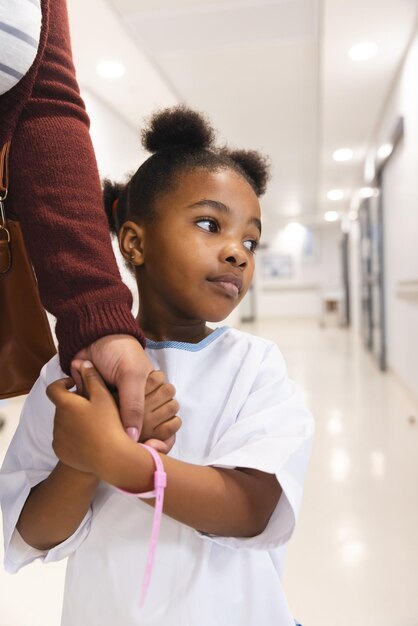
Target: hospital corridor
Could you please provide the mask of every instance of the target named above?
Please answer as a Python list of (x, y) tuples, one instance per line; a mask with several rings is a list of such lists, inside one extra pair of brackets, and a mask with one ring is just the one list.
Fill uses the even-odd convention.
[[(155, 111), (189, 108), (208, 117), (216, 132), (220, 155), (224, 146), (260, 152), (271, 170), (266, 193), (261, 195), (261, 237), (255, 241), (245, 232), (239, 243), (255, 269), (249, 290), (223, 321), (208, 322), (210, 328), (226, 326), (275, 343), (282, 354), (289, 374), (315, 421), (315, 435), (303, 490), (291, 474), (287, 480), (302, 504), (293, 535), (287, 545), (284, 571), (279, 573), (290, 612), (284, 626), (294, 622), (302, 626), (418, 626), (418, 0), (87, 0), (67, 0), (75, 72), (90, 121), (90, 132), (100, 179), (120, 183), (123, 191), (112, 203), (113, 221), (134, 219), (129, 211), (119, 218), (120, 205), (131, 193), (131, 175), (150, 158), (140, 134)], [(0, 626), (60, 626), (67, 559), (45, 564), (38, 560), (11, 576), (3, 567), (4, 548), (0, 542)], [(231, 207), (196, 193), (192, 210), (204, 205), (209, 214), (198, 215), (199, 236), (220, 235), (222, 219), (232, 219)], [(17, 428), (25, 396), (0, 398), (0, 464)], [(134, 317), (142, 311), (137, 288), (149, 262), (144, 254), (132, 273), (126, 253), (122, 259), (116, 235), (111, 238), (121, 278), (132, 292)], [(214, 297), (237, 295), (242, 285), (240, 277), (225, 287), (225, 275), (220, 276)], [(182, 339), (149, 336), (151, 348), (181, 347)], [(188, 241), (173, 228), (179, 257), (187, 254)], [(211, 341), (208, 334), (180, 349), (192, 351)], [(232, 167), (241, 178), (255, 188), (244, 166)], [(260, 233), (259, 213), (246, 221)], [(83, 223), (79, 233), (89, 242), (90, 224)], [(47, 313), (54, 340), (56, 319)], [(196, 267), (210, 248), (202, 245)], [(203, 626), (184, 619), (178, 626)], [(187, 195), (187, 184), (178, 188)], [(223, 217), (214, 219), (215, 208)]]
[[(315, 321), (288, 321), (282, 322), (272, 321), (243, 326), (246, 331), (258, 333), (277, 342), (286, 359), (290, 375), (303, 390), (306, 401), (316, 419), (316, 436), (299, 523), (288, 553), (284, 581), (290, 605), (299, 622), (319, 626), (350, 626), (354, 623), (387, 626), (398, 624), (414, 626), (418, 623), (417, 570), (418, 539), (415, 530), (418, 524), (418, 503), (415, 495), (418, 470), (418, 405), (394, 376), (380, 373), (357, 338), (347, 330), (336, 327), (320, 328)], [(13, 576), (0, 572), (0, 612), (2, 626), (54, 626), (59, 623), (65, 567), (64, 561), (45, 565), (37, 563)], [(2, 455), (17, 423), (21, 399), (2, 402), (0, 409), (7, 422), (0, 433)]]

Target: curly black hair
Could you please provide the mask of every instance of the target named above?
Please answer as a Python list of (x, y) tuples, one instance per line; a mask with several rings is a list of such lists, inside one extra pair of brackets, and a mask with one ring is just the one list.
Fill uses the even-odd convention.
[(211, 125), (204, 115), (184, 106), (177, 106), (159, 111), (152, 116), (147, 127), (141, 132), (142, 144), (152, 154), (138, 169), (126, 184), (114, 183), (107, 179), (103, 185), (104, 206), (111, 231), (117, 233), (122, 223), (129, 219), (149, 220), (155, 216), (154, 206), (157, 195), (168, 191), (175, 186), (183, 172), (201, 168), (210, 171), (229, 169), (236, 171), (250, 184), (258, 197), (265, 192), (269, 174), (268, 159), (256, 151), (232, 150), (225, 147), (217, 149), (214, 143), (215, 134)]

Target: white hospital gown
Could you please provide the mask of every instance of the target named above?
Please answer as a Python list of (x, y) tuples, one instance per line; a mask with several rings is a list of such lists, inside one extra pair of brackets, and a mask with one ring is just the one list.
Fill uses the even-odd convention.
[(25, 404), (18, 429), (7, 453), (0, 476), (0, 494), (4, 520), (5, 568), (13, 573), (36, 558), (48, 562), (68, 557), (62, 620), (62, 626), (273, 626), (293, 626), (294, 622), (283, 592), (281, 580), (285, 546), (292, 534), (299, 509), (313, 434), (313, 419), (287, 375), (283, 358), (274, 343), (224, 326), (197, 344), (148, 341), (147, 352), (155, 367), (164, 371), (176, 388), (182, 422), (171, 456), (194, 464), (253, 468), (276, 475), (283, 492), (266, 528), (260, 535), (250, 538), (235, 538), (204, 535), (168, 517), (163, 517), (153, 574), (145, 606), (139, 609), (139, 596), (153, 517), (153, 509), (139, 499), (121, 493), (104, 482), (100, 485), (90, 510), (75, 533), (61, 544), (46, 552), (35, 550), (26, 544), (14, 528), (31, 487), (46, 478), (58, 461), (51, 447), (54, 408), (44, 392), (48, 384), (64, 376), (55, 356), (43, 369)]

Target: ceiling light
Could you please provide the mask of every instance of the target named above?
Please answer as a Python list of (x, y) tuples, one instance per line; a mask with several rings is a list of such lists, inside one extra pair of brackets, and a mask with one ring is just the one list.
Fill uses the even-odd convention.
[(348, 217), (350, 221), (356, 221), (358, 218), (358, 211), (356, 210), (350, 210), (348, 214)]
[(359, 190), (359, 194), (361, 198), (365, 199), (373, 197), (376, 197), (378, 194), (377, 189), (376, 189), (372, 187), (364, 187)]
[(327, 429), (330, 434), (337, 435), (341, 433), (342, 431), (342, 423), (339, 419), (332, 418), (328, 421), (327, 428)]
[(306, 229), (301, 223), (297, 222), (291, 222), (286, 225), (284, 229), (287, 233), (291, 233), (293, 235), (304, 235), (306, 231)]
[(324, 215), (324, 217), (325, 221), (329, 222), (333, 222), (338, 221), (339, 217), (339, 214), (335, 211), (327, 211)]
[(349, 566), (355, 566), (361, 563), (365, 555), (366, 550), (364, 544), (360, 541), (351, 541), (344, 544), (341, 548), (341, 552), (342, 558), (345, 564)]
[(277, 242), (278, 246), (283, 253), (294, 255), (299, 255), (303, 247), (307, 233), (305, 226), (298, 222), (291, 222), (286, 225), (279, 234)]
[(338, 189), (333, 189), (327, 192), (327, 198), (332, 201), (337, 201), (343, 199), (344, 196), (344, 192), (342, 190)]
[(375, 451), (370, 454), (371, 461), (372, 475), (375, 477), (379, 478), (384, 476), (385, 472), (386, 459), (385, 454), (381, 451)]
[(376, 44), (372, 42), (362, 42), (351, 47), (348, 53), (349, 59), (356, 61), (361, 61), (368, 60), (374, 57), (378, 53), (378, 48)]
[(330, 465), (331, 477), (333, 481), (337, 482), (341, 482), (345, 480), (349, 475), (352, 463), (351, 464), (351, 459), (346, 451), (342, 449), (334, 449), (331, 453)]
[(118, 78), (122, 77), (125, 73), (125, 68), (123, 64), (118, 61), (112, 60), (106, 60), (99, 63), (96, 68), (98, 74), (105, 78)]
[(351, 149), (345, 148), (344, 148), (336, 150), (333, 154), (333, 157), (335, 161), (342, 162), (351, 160), (353, 156), (353, 152)]
[(392, 153), (393, 149), (393, 145), (389, 143), (385, 143), (378, 148), (377, 154), (379, 158), (384, 159), (386, 158)]

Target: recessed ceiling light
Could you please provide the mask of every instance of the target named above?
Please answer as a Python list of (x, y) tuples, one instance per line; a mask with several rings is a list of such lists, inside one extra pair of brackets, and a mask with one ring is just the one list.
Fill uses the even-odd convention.
[(302, 233), (305, 234), (306, 230), (306, 229), (301, 223), (297, 222), (291, 222), (286, 225), (284, 229), (287, 233), (298, 234)]
[(385, 143), (380, 146), (377, 152), (378, 157), (382, 159), (386, 158), (392, 153), (393, 149), (393, 145), (389, 143)]
[(368, 198), (375, 197), (379, 194), (378, 193), (377, 189), (372, 187), (364, 187), (359, 190), (359, 194), (361, 198), (365, 199)]
[(338, 221), (339, 217), (339, 214), (335, 211), (327, 211), (324, 215), (324, 217), (325, 221), (329, 222), (333, 222)]
[(123, 64), (118, 61), (112, 60), (106, 60), (99, 63), (96, 68), (98, 74), (105, 78), (118, 78), (122, 77), (125, 73), (125, 68)]
[(340, 200), (344, 197), (344, 193), (342, 190), (338, 189), (333, 189), (327, 192), (327, 198), (332, 201), (336, 201)]
[(351, 160), (353, 157), (353, 151), (350, 149), (346, 148), (342, 148), (337, 150), (333, 153), (333, 157), (335, 161), (342, 162)]
[(360, 541), (354, 540), (356, 541), (350, 541), (344, 544), (341, 548), (341, 554), (344, 564), (348, 566), (356, 566), (360, 564), (364, 558), (366, 551), (364, 544)]
[(372, 58), (377, 54), (378, 50), (377, 45), (373, 42), (363, 42), (355, 45), (350, 48), (348, 55), (351, 60), (358, 61), (368, 60)]

